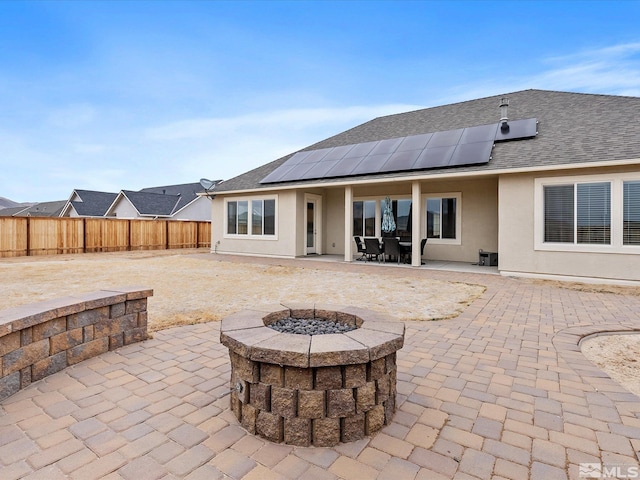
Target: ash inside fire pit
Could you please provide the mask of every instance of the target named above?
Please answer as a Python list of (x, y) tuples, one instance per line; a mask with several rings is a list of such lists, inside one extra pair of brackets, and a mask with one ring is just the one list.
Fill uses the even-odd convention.
[(337, 334), (352, 331), (358, 327), (320, 318), (309, 319), (289, 318), (284, 318), (268, 326), (281, 333), (308, 335)]

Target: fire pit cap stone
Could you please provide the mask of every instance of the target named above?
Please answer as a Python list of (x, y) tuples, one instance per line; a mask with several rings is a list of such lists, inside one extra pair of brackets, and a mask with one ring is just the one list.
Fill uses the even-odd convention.
[[(326, 304), (297, 304), (258, 306), (230, 315), (222, 320), (220, 339), (221, 343), (236, 353), (255, 361), (302, 368), (357, 364), (379, 359), (402, 348), (404, 341), (405, 326), (403, 322), (389, 321), (389, 317), (380, 313), (358, 307)], [(288, 317), (297, 318), (322, 318), (357, 326), (355, 330), (340, 334), (313, 335), (315, 336), (281, 333), (267, 327), (279, 319)]]
[(252, 346), (248, 358), (254, 361), (304, 368), (309, 368), (309, 351), (312, 337), (308, 335), (301, 335), (278, 332), (267, 327), (264, 327), (275, 332), (276, 334)]
[(366, 363), (370, 361), (369, 349), (367, 346), (345, 334), (327, 334), (312, 336), (310, 352), (309, 353), (309, 367), (317, 367)]

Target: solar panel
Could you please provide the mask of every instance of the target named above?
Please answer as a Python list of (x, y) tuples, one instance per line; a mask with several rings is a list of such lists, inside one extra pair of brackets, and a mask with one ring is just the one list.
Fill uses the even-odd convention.
[(422, 150), (408, 150), (406, 151), (397, 151), (390, 156), (386, 163), (382, 166), (381, 171), (396, 171), (411, 170), (418, 158)]
[(460, 143), (465, 144), (470, 143), (481, 142), (495, 139), (495, 136), (498, 125), (494, 124), (489, 125), (484, 125), (473, 127), (466, 128), (463, 132), (460, 139)]
[(476, 164), (487, 163), (490, 157), (494, 141), (486, 141), (484, 142), (479, 142), (457, 145), (450, 159), (448, 166), (458, 166)]
[(401, 142), (402, 142), (403, 138), (396, 138), (390, 139), (379, 141), (376, 146), (372, 150), (369, 155), (389, 154), (394, 153)]
[(379, 172), (381, 168), (390, 157), (390, 154), (382, 154), (380, 155), (368, 155), (356, 166), (352, 172), (352, 174), (364, 174), (368, 173)]
[(315, 165), (301, 176), (301, 179), (306, 179), (321, 178), (325, 177), (328, 172), (338, 163), (338, 160), (331, 161), (324, 161), (316, 163)]
[(260, 183), (272, 183), (381, 173), (418, 170), (488, 163), (490, 159), (494, 142), (515, 140), (535, 137), (537, 133), (537, 119), (529, 119), (509, 121), (509, 130), (502, 130), (500, 124), (491, 124), (382, 140), (299, 152), (293, 155), (284, 163), (262, 179)]
[(423, 150), (427, 145), (429, 141), (433, 135), (433, 133), (426, 133), (428, 134), (423, 134), (405, 137), (396, 151), (417, 150)]
[(351, 175), (353, 171), (365, 157), (356, 157), (352, 158), (344, 158), (340, 161), (327, 173), (326, 177), (338, 177), (347, 176)]
[(351, 149), (353, 149), (354, 145), (346, 145), (332, 148), (323, 159), (323, 161), (337, 160), (341, 159), (347, 155)]
[(463, 129), (457, 129), (455, 130), (446, 131), (438, 132), (434, 132), (433, 136), (427, 145), (427, 148), (431, 148), (440, 147), (446, 146), (457, 145), (463, 132)]
[(446, 146), (444, 147), (437, 147), (424, 149), (421, 153), (418, 159), (412, 169), (424, 169), (442, 167), (447, 167), (455, 149), (455, 146)]
[(495, 139), (497, 141), (504, 141), (535, 137), (537, 133), (537, 121), (534, 117), (530, 119), (518, 120), (508, 122), (509, 127), (508, 131), (504, 132), (498, 127)]

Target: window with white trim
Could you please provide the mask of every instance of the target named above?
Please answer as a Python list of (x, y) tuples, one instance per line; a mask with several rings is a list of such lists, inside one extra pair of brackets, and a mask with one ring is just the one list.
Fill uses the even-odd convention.
[(431, 239), (450, 241), (459, 239), (459, 233), (460, 223), (459, 210), (460, 194), (448, 194), (440, 196), (427, 196), (426, 201), (426, 238)]
[(611, 182), (593, 182), (591, 183), (579, 183), (563, 185), (550, 185), (544, 186), (544, 242), (609, 245), (611, 241)]
[(367, 200), (363, 201), (353, 201), (353, 236), (360, 236), (371, 237), (376, 236), (376, 200)]
[(640, 245), (640, 181), (627, 181), (623, 183), (623, 245)]
[(536, 233), (535, 248), (539, 250), (621, 253), (640, 253), (640, 179), (638, 173), (613, 173), (573, 177), (539, 178), (535, 180), (536, 191), (535, 229)]
[(229, 200), (226, 203), (226, 234), (230, 235), (247, 236), (252, 237), (275, 236), (276, 232), (276, 218), (275, 220), (276, 204), (275, 198), (267, 198), (263, 199)]

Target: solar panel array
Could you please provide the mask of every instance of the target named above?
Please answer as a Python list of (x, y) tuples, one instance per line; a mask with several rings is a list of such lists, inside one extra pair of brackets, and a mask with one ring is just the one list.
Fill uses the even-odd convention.
[(382, 173), (419, 170), (489, 163), (494, 142), (534, 137), (537, 132), (537, 120), (533, 118), (523, 120), (509, 121), (509, 131), (503, 132), (500, 128), (500, 124), (491, 124), (356, 144), (299, 152), (295, 154), (263, 179), (260, 183), (272, 183)]

